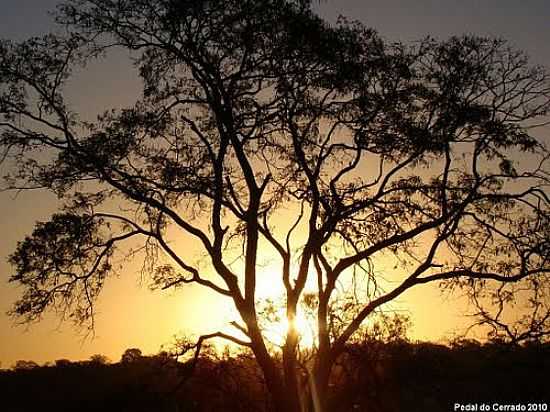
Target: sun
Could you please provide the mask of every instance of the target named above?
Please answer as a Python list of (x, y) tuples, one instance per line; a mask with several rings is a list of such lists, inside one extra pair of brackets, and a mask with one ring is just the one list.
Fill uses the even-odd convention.
[(301, 348), (307, 349), (315, 347), (317, 343), (316, 332), (316, 328), (313, 319), (309, 319), (300, 310), (293, 321), (289, 322), (283, 308), (278, 308), (270, 317), (270, 319), (264, 319), (263, 321), (262, 332), (265, 339), (273, 345), (280, 347), (284, 345), (287, 334), (290, 328), (294, 328), (299, 336), (299, 344)]
[[(283, 347), (288, 332), (291, 328), (296, 331), (299, 337), (299, 347), (305, 350), (317, 347), (317, 322), (311, 310), (306, 308), (303, 301), (299, 304), (297, 313), (293, 321), (289, 322), (286, 315), (286, 292), (282, 283), (273, 281), (278, 278), (278, 266), (274, 257), (266, 255), (258, 269), (258, 279), (256, 292), (258, 316), (261, 330), (266, 342), (276, 347)], [(314, 293), (316, 284), (313, 276), (309, 276), (302, 296)]]

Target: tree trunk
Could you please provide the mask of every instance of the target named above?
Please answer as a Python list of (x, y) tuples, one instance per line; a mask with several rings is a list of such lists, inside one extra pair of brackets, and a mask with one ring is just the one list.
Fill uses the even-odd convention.
[(292, 412), (300, 412), (299, 407), (297, 407), (289, 396), (289, 392), (286, 387), (285, 381), (280, 371), (273, 360), (268, 353), (261, 350), (253, 346), (252, 349), (255, 355), (257, 361), (263, 373), (267, 389), (271, 396), (273, 406), (275, 412), (283, 412), (287, 411)]
[(283, 364), (284, 378), (286, 390), (286, 395), (290, 403), (296, 407), (292, 410), (301, 411), (299, 391), (299, 378), (297, 374), (297, 359), (295, 349), (287, 340), (287, 343), (283, 349)]
[(300, 412), (300, 405), (298, 400), (291, 396), (287, 388), (282, 379), (270, 379), (266, 377), (266, 384), (267, 388), (270, 393), (274, 409), (274, 412)]
[(274, 412), (330, 412), (329, 397), (329, 379), (332, 366), (332, 360), (325, 351), (319, 352), (313, 365), (305, 365), (308, 372), (304, 377), (300, 371), (297, 353), (298, 336), (287, 336), (287, 342), (283, 348), (282, 371), (267, 350), (259, 333), (259, 329), (252, 328), (255, 333), (251, 333), (252, 349), (263, 373), (267, 389), (271, 396)]
[(329, 388), (329, 382), (331, 367), (329, 360), (325, 358), (318, 359), (311, 371), (308, 367), (309, 373), (305, 381), (298, 375), (297, 360), (294, 353), (294, 364), (292, 361), (292, 355), (286, 354), (289, 356), (283, 364), (283, 375), (270, 356), (268, 361), (256, 355), (256, 358), (262, 370), (267, 388), (271, 396), (273, 407), (275, 412), (329, 412), (333, 409), (334, 405), (330, 405)]
[(300, 407), (298, 399), (293, 394), (297, 395), (297, 391), (289, 390), (288, 383), (286, 376), (286, 369), (283, 373), (265, 347), (260, 331), (256, 326), (249, 329), (252, 344), (251, 347), (259, 366), (262, 371), (267, 389), (271, 396), (273, 407), (275, 412), (300, 412)]
[(314, 412), (328, 412), (332, 409), (329, 403), (329, 382), (331, 366), (327, 361), (322, 358), (317, 360), (317, 362), (312, 372), (312, 382), (313, 388), (311, 389), (314, 408)]

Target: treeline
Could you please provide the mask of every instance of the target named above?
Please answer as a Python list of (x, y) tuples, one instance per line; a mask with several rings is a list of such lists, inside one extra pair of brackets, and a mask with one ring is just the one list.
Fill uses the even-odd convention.
[[(8, 412), (47, 411), (118, 411), (122, 412), (205, 411), (270, 411), (268, 397), (260, 373), (252, 357), (244, 353), (239, 355), (219, 354), (207, 351), (197, 362), (178, 362), (165, 353), (144, 357), (138, 349), (128, 349), (118, 363), (109, 364), (104, 357), (97, 355), (84, 362), (57, 361), (51, 365), (39, 366), (31, 362), (19, 362), (14, 369), (0, 372), (0, 390), (3, 394), (0, 409)], [(332, 392), (331, 401), (333, 411), (397, 412), (402, 411), (452, 411), (454, 403), (506, 403), (549, 402), (550, 343), (518, 346), (501, 343), (482, 344), (476, 341), (464, 340), (448, 345), (394, 341), (389, 343), (375, 342), (349, 345), (334, 371), (331, 383)], [(304, 367), (304, 383), (308, 371)]]

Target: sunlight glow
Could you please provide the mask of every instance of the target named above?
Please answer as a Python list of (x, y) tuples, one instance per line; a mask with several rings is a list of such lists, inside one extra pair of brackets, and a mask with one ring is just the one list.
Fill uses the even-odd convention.
[(265, 339), (272, 344), (281, 348), (284, 345), (287, 333), (290, 327), (294, 327), (300, 337), (299, 344), (301, 348), (312, 348), (317, 345), (316, 332), (316, 326), (313, 321), (313, 319), (307, 319), (305, 315), (301, 312), (298, 313), (293, 322), (289, 323), (283, 308), (277, 309), (277, 311), (273, 319), (266, 321), (262, 329)]

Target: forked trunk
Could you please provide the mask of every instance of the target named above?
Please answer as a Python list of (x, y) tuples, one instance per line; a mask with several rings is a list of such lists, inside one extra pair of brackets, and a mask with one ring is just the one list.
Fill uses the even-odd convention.
[(305, 368), (309, 371), (306, 376), (297, 368), (292, 368), (288, 365), (292, 362), (287, 361), (287, 365), (283, 365), (284, 377), (280, 380), (271, 380), (266, 377), (266, 382), (267, 388), (272, 397), (274, 410), (278, 412), (329, 412), (332, 410), (329, 404), (329, 386), (330, 366), (327, 361), (323, 362), (317, 362), (313, 368)]

